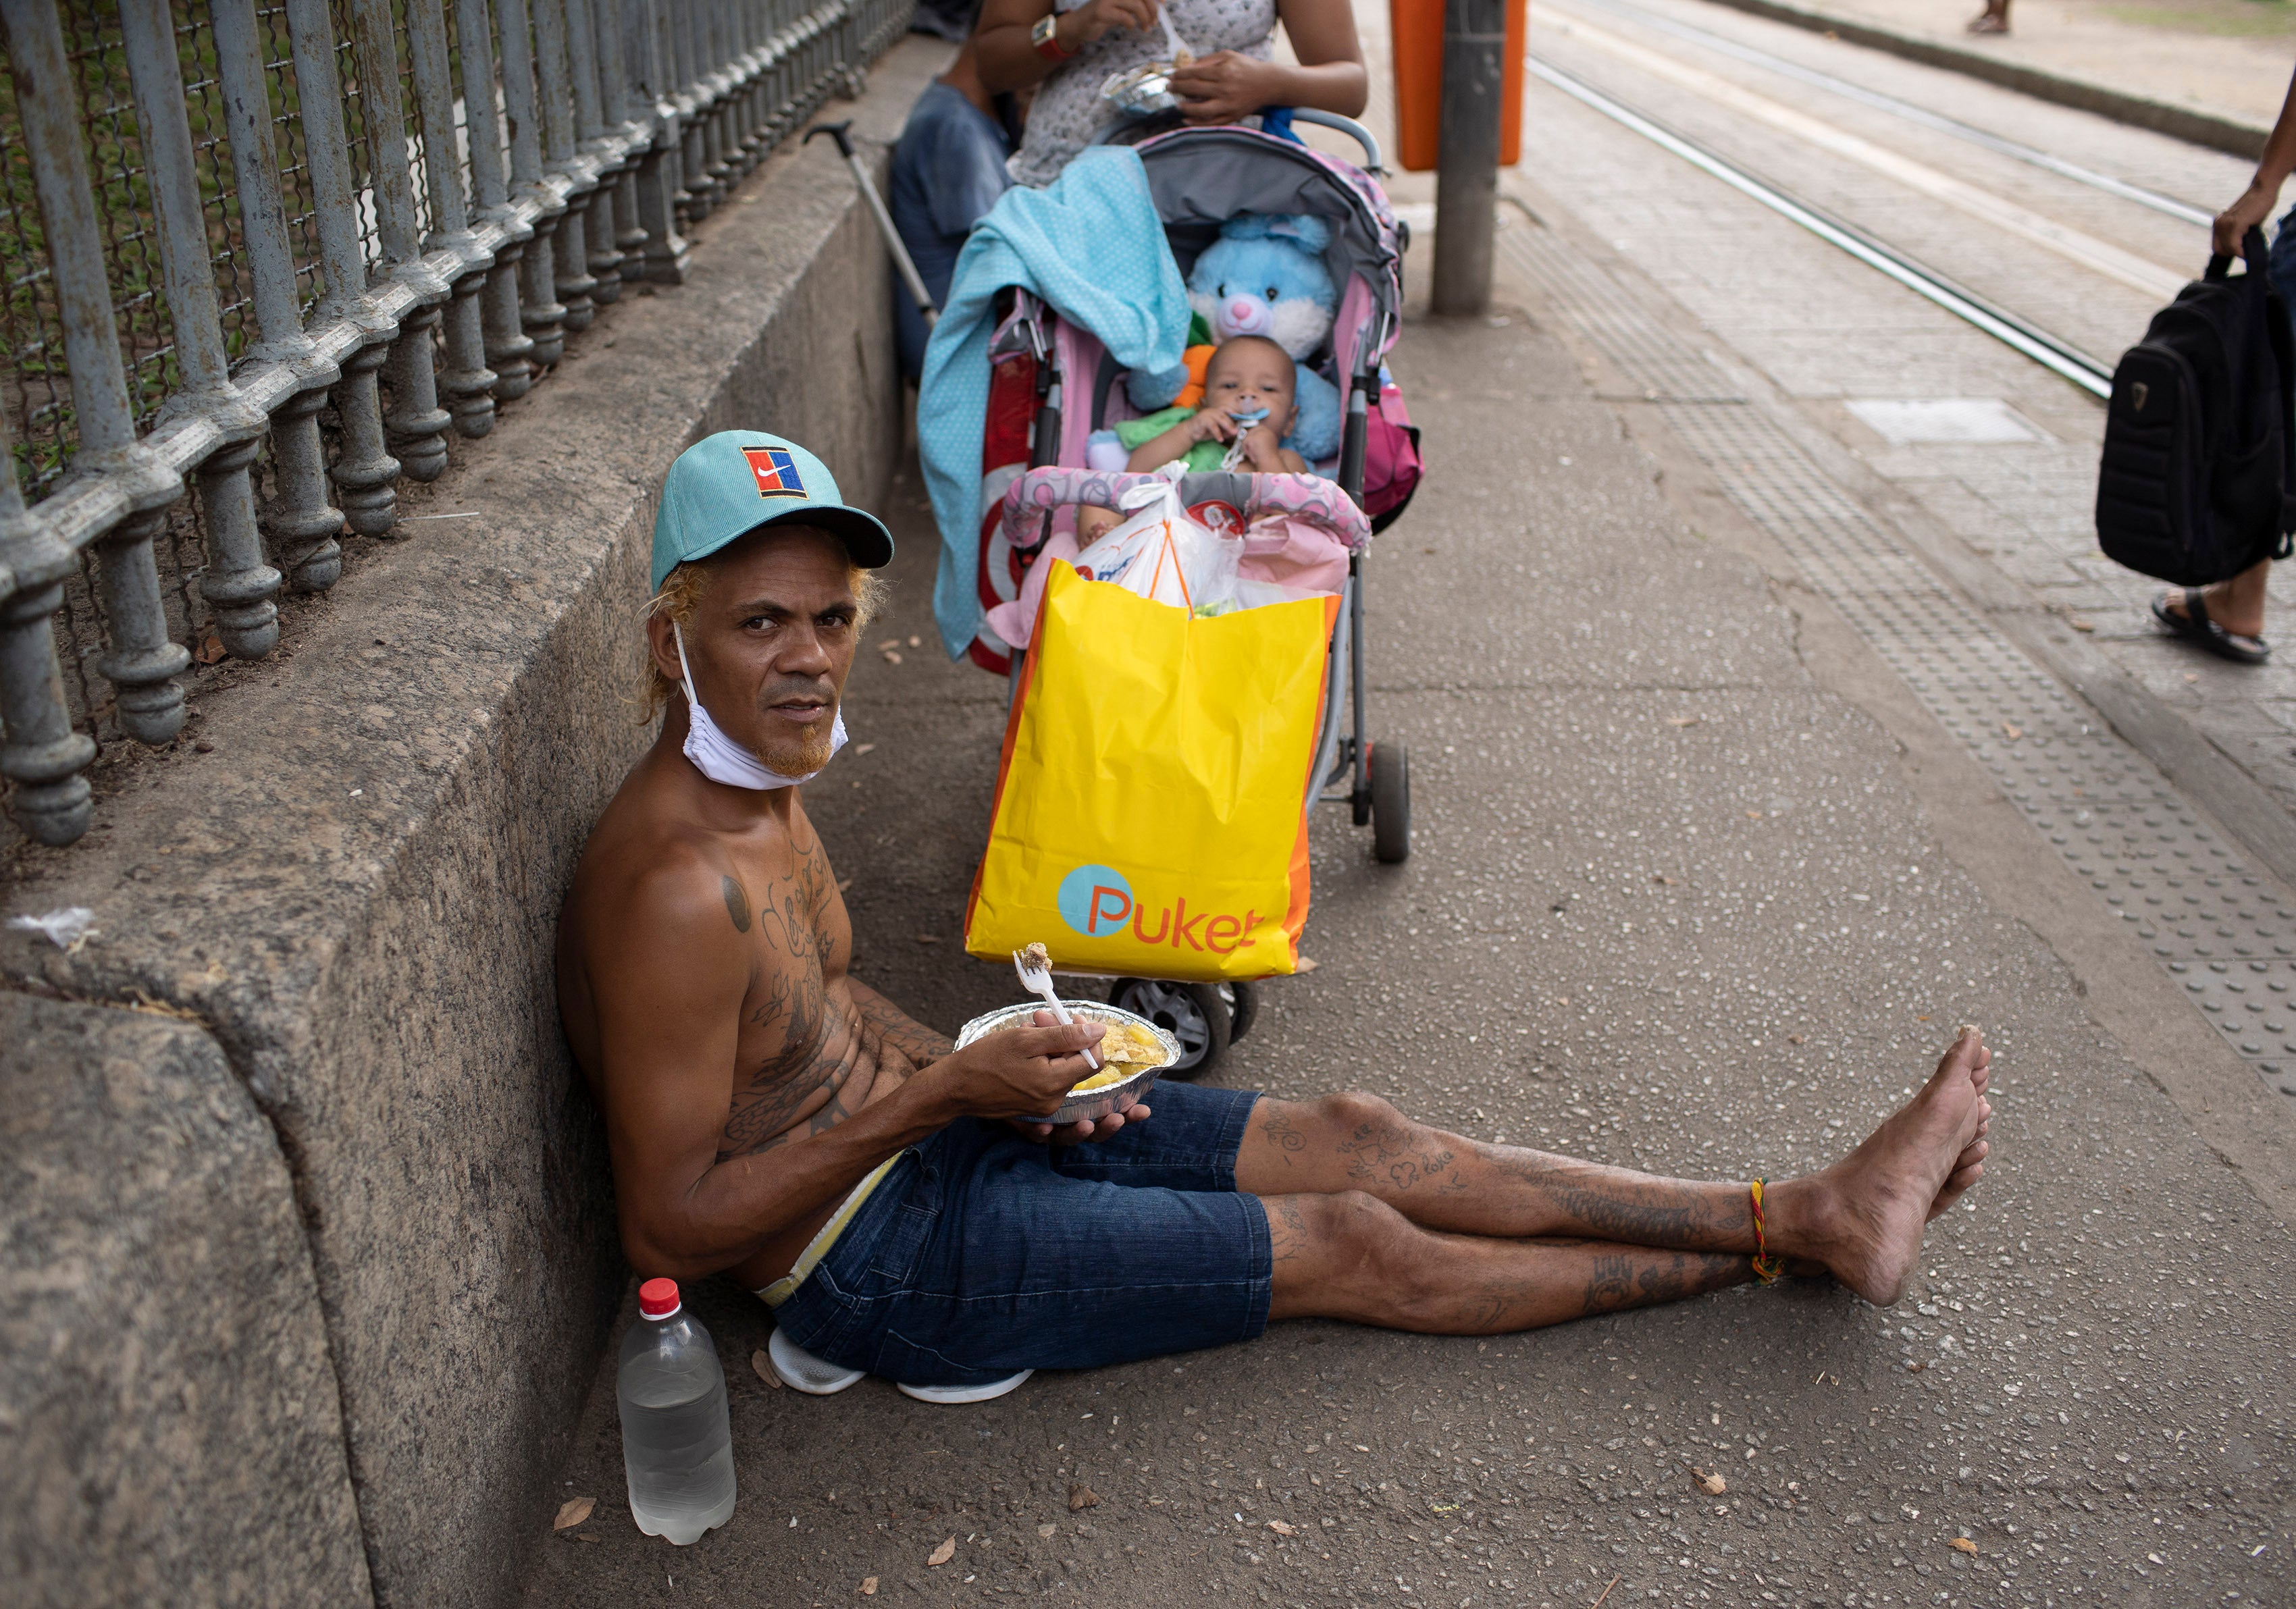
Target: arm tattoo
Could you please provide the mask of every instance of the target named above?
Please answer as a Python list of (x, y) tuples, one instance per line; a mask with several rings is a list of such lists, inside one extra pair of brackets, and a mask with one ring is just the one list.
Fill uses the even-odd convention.
[(721, 876), (721, 890), (729, 915), (737, 932), (747, 933), (751, 927), (751, 915), (745, 891), (733, 876)]
[(914, 1022), (875, 990), (856, 984), (853, 997), (865, 1025), (885, 1048), (898, 1053), (919, 1071), (953, 1053), (954, 1042), (950, 1038)]
[(806, 1105), (853, 1062), (850, 1031), (830, 1011), (817, 975), (800, 979), (778, 1009), (786, 1012), (788, 1025), (780, 1047), (753, 1071), (734, 1092), (720, 1146), (723, 1155), (750, 1152), (795, 1122)]

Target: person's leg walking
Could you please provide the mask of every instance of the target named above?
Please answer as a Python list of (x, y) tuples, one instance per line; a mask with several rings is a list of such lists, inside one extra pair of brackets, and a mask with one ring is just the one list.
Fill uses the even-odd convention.
[[(1589, 1238), (1658, 1251), (1751, 1255), (1758, 1243), (1747, 1184), (1671, 1179), (1514, 1147), (1480, 1144), (1412, 1121), (1377, 1097), (1355, 1093), (1301, 1104), (1263, 1099), (1254, 1107), (1235, 1165), (1238, 1189), (1267, 1197), (1359, 1192), (1425, 1229), (1518, 1242), (1543, 1237)], [(1766, 1243), (1775, 1255), (1820, 1264), (1873, 1301), (1895, 1301), (1917, 1256), (1921, 1227), (1977, 1179), (1985, 1153), (1990, 1055), (1973, 1029), (1955, 1042), (1921, 1091), (1845, 1160), (1821, 1172), (1766, 1188)]]

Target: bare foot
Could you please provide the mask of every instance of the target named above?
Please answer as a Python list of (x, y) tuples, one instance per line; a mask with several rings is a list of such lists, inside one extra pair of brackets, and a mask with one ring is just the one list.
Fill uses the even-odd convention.
[(1975, 1028), (1965, 1028), (1923, 1088), (1845, 1159), (1820, 1173), (1780, 1189), (1776, 1244), (1781, 1253), (1798, 1261), (1816, 1261), (1868, 1301), (1886, 1307), (1899, 1300), (1918, 1263), (1923, 1227), (1977, 1181), (1988, 1147), (1983, 1137), (1989, 1121), (1989, 1053)]
[(1989, 10), (1966, 24), (1966, 32), (1977, 35), (2007, 35), (2010, 30), (2005, 14), (1997, 14)]

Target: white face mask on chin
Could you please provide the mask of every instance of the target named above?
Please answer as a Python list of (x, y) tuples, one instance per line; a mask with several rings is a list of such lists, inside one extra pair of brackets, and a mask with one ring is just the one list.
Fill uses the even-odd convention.
[[(707, 778), (724, 784), (760, 792), (801, 785), (820, 774), (819, 770), (795, 776), (783, 776), (767, 768), (748, 750), (732, 741), (716, 723), (696, 696), (679, 627), (672, 625), (679, 655), (682, 683), (689, 705), (689, 731), (682, 747), (685, 754)], [(830, 742), (831, 759), (847, 743), (847, 735), (840, 710), (834, 716)]]

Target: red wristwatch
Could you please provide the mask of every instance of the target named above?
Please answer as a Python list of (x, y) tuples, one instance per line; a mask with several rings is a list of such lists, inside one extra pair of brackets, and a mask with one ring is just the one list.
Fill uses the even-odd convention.
[(1030, 36), (1033, 47), (1039, 55), (1049, 61), (1063, 62), (1078, 53), (1062, 46), (1057, 37), (1058, 13), (1053, 12), (1040, 18), (1032, 27)]

